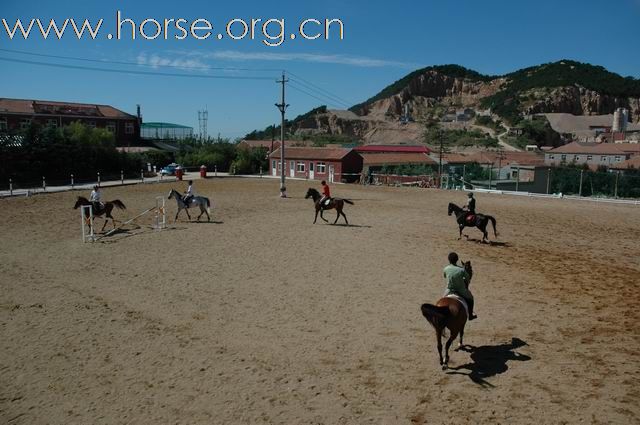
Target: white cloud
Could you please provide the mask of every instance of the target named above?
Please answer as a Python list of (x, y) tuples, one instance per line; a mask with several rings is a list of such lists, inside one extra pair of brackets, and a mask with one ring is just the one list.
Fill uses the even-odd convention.
[(139, 65), (143, 65), (150, 66), (156, 69), (160, 67), (167, 66), (174, 67), (186, 70), (201, 70), (205, 69), (209, 66), (199, 59), (172, 58), (162, 57), (156, 54), (147, 54), (143, 52), (139, 54), (136, 60)]
[(362, 67), (386, 67), (407, 68), (411, 69), (419, 67), (417, 64), (358, 56), (334, 54), (289, 53), (263, 52), (245, 52), (233, 50), (221, 50), (223, 51), (203, 52), (199, 51), (185, 52), (180, 53), (189, 57), (195, 57), (203, 59), (210, 59), (222, 61), (265, 61), (284, 62), (288, 61), (301, 62), (333, 64)]

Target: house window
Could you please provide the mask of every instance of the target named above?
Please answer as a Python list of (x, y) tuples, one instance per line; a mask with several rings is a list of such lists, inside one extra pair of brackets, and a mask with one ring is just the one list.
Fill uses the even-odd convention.
[(272, 160), (272, 169), (276, 169), (277, 168), (276, 161), (277, 160)]
[(316, 167), (316, 172), (319, 174), (324, 174), (326, 169), (326, 166), (324, 162), (317, 162)]
[(128, 134), (133, 134), (134, 132), (134, 124), (131, 122), (126, 122), (125, 125), (125, 133)]
[(566, 161), (566, 157), (567, 157), (564, 153), (562, 156), (561, 154), (561, 159), (562, 161)]
[(549, 158), (550, 160), (554, 160), (554, 155), (550, 155)]
[(86, 124), (87, 126), (92, 128), (96, 128), (96, 122), (94, 121), (88, 121)]
[(7, 119), (5, 118), (1, 118), (0, 121), (0, 131), (9, 129), (8, 128)]
[(591, 161), (593, 158), (593, 156), (591, 155), (587, 155), (587, 161)]
[(601, 162), (606, 162), (607, 157), (603, 155), (602, 157), (601, 155)]
[(277, 169), (280, 170), (281, 170), (281, 166), (282, 164), (279, 160), (277, 163)]
[(30, 125), (31, 123), (31, 119), (22, 119), (20, 124), (20, 128), (23, 130), (27, 129)]
[(580, 159), (579, 155), (575, 155), (574, 160), (575, 161), (579, 161), (579, 157)]
[(106, 126), (107, 131), (108, 131), (115, 134), (116, 132), (116, 126), (115, 122), (108, 122)]
[(297, 166), (296, 171), (299, 172), (305, 172), (305, 163), (303, 162), (297, 162)]
[(617, 162), (621, 161), (621, 157), (619, 156), (615, 156), (615, 161)]
[(48, 119), (46, 123), (48, 127), (50, 127), (57, 128), (58, 124), (58, 121), (55, 119)]

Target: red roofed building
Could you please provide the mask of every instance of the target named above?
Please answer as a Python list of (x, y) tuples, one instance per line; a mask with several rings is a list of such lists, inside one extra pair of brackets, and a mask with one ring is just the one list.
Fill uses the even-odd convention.
[(28, 128), (33, 121), (43, 126), (63, 127), (75, 122), (80, 122), (88, 126), (96, 128), (103, 128), (113, 133), (117, 144), (123, 146), (136, 145), (140, 138), (140, 128), (141, 120), (138, 116), (129, 114), (108, 105), (87, 104), (51, 101), (16, 99), (0, 98), (0, 132), (14, 133)]
[(413, 153), (430, 154), (430, 149), (423, 145), (365, 145), (363, 146), (359, 146), (354, 148), (355, 151), (361, 154), (366, 153)]
[[(342, 148), (300, 147), (285, 147), (285, 172), (287, 177), (304, 178), (319, 180), (326, 180), (330, 182), (353, 182), (359, 179), (363, 164), (363, 158), (352, 149)], [(269, 155), (272, 176), (281, 176), (280, 149), (277, 149)]]

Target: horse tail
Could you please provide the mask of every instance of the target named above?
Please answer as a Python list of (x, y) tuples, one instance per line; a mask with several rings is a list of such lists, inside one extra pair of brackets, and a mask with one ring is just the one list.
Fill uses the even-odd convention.
[(496, 222), (495, 218), (491, 216), (487, 216), (487, 217), (491, 222), (493, 227), (494, 233), (494, 235), (497, 239), (498, 235), (496, 228)]
[(210, 198), (204, 198), (206, 199), (207, 207), (207, 214), (208, 212), (210, 215), (211, 210), (210, 212), (210, 207), (211, 203), (209, 199)]
[(122, 210), (126, 209), (126, 207), (123, 202), (122, 203), (121, 201), (117, 199), (113, 201), (110, 202), (119, 209), (123, 209)]
[(421, 307), (422, 314), (425, 318), (434, 328), (439, 329), (444, 327), (450, 315), (450, 311), (448, 307), (443, 307), (435, 306), (431, 304), (422, 304)]
[(343, 199), (343, 201), (351, 205), (355, 205), (354, 204), (351, 200), (347, 199)]

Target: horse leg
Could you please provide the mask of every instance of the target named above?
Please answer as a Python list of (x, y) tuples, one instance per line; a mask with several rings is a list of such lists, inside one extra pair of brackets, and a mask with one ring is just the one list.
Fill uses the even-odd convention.
[(321, 209), (320, 210), (320, 217), (323, 221), (328, 222), (328, 220), (326, 220), (323, 216), (323, 211), (325, 210)]
[(442, 365), (444, 370), (444, 364), (442, 354), (442, 341), (441, 341), (443, 329), (436, 329), (437, 348), (438, 350), (440, 365)]
[(101, 232), (103, 232), (108, 222), (108, 216), (105, 216), (105, 220), (103, 226), (101, 230)]
[(460, 240), (462, 236), (462, 232), (464, 227), (464, 225), (459, 225), (459, 236), (458, 240)]
[(464, 332), (464, 328), (460, 330), (460, 339), (458, 347), (454, 350), (456, 351), (460, 351), (459, 350), (464, 348), (463, 338)]
[(198, 216), (197, 219), (198, 223), (200, 219), (200, 218), (205, 211), (202, 207), (203, 206), (200, 206), (201, 212)]
[(452, 343), (455, 339), (457, 336), (457, 332), (451, 331), (451, 335), (449, 339), (447, 341), (445, 347), (445, 355), (444, 362), (442, 366), (443, 370), (447, 369), (448, 368), (449, 354), (449, 349)]
[(346, 216), (342, 210), (341, 212), (340, 212), (343, 217), (344, 217), (345, 221), (345, 223), (348, 225), (349, 224)]
[(181, 210), (180, 208), (179, 208), (176, 214), (174, 219), (174, 223), (178, 222), (177, 221), (178, 216)]
[(316, 209), (315, 214), (315, 216), (313, 224), (317, 224), (316, 223), (318, 216), (319, 211), (320, 210)]
[(191, 221), (191, 217), (188, 211), (188, 208), (186, 208), (184, 209), (188, 217), (188, 220)]
[(338, 209), (336, 209), (337, 215), (335, 220), (333, 224), (335, 225), (337, 222), (340, 216), (340, 210)]

